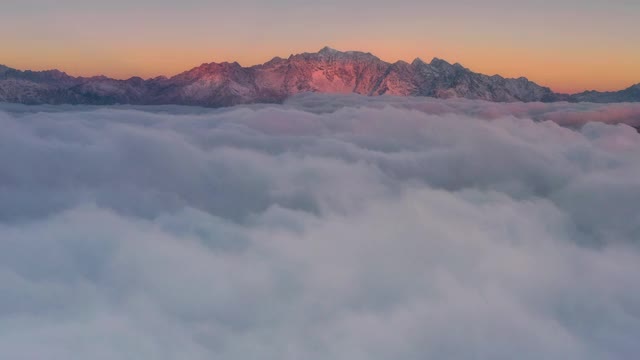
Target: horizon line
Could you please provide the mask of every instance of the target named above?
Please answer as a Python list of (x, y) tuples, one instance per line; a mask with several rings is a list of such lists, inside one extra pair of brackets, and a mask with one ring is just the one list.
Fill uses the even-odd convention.
[(286, 60), (294, 56), (309, 54), (318, 54), (324, 51), (333, 51), (344, 54), (349, 53), (358, 53), (372, 56), (390, 65), (398, 63), (404, 63), (411, 64), (416, 61), (421, 61), (430, 64), (435, 60), (440, 60), (452, 65), (458, 65), (474, 73), (491, 77), (494, 76), (499, 76), (505, 79), (518, 79), (523, 78), (540, 86), (548, 88), (554, 93), (564, 95), (571, 95), (589, 92), (614, 92), (624, 90), (634, 86), (640, 84), (640, 80), (636, 81), (631, 80), (628, 85), (620, 89), (606, 90), (586, 89), (579, 91), (570, 92), (556, 91), (550, 86), (532, 80), (526, 76), (505, 76), (499, 73), (491, 74), (476, 71), (458, 62), (453, 62), (447, 59), (434, 56), (430, 62), (426, 62), (418, 56), (412, 60), (398, 59), (394, 61), (390, 61), (383, 59), (372, 52), (361, 50), (339, 50), (331, 46), (324, 46), (319, 50), (314, 52), (304, 51), (305, 52), (291, 53), (285, 57), (276, 55), (265, 61), (251, 64), (243, 64), (236, 60), (231, 60), (203, 62), (198, 65), (192, 65), (178, 72), (171, 74), (166, 73), (154, 76), (145, 77), (137, 75), (123, 76), (105, 75), (105, 73), (98, 73), (94, 75), (76, 75), (69, 71), (62, 68), (44, 68), (40, 70), (36, 70), (11, 66), (0, 63), (0, 67), (4, 67), (23, 72), (39, 72), (58, 71), (70, 77), (88, 79), (101, 77), (120, 81), (124, 81), (138, 78), (146, 81), (161, 78), (167, 78), (169, 79), (202, 66), (212, 64), (237, 64), (243, 68), (250, 68), (263, 65), (271, 61), (278, 59)]

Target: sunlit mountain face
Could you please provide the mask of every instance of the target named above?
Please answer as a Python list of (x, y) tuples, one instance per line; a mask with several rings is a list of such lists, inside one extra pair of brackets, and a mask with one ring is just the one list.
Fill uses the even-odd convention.
[(372, 96), (423, 96), (441, 98), (459, 98), (476, 99), (497, 102), (545, 102), (560, 101), (619, 102), (640, 101), (640, 93), (636, 86), (623, 91), (606, 93), (590, 92), (572, 95), (558, 94), (525, 78), (507, 79), (497, 75), (489, 76), (473, 72), (459, 64), (452, 64), (437, 58), (428, 63), (416, 58), (411, 64), (400, 61), (392, 64), (383, 61), (371, 54), (353, 51), (343, 52), (327, 47), (318, 52), (292, 55), (286, 59), (276, 57), (267, 63), (251, 67), (243, 67), (237, 63), (207, 63), (170, 78), (163, 77), (145, 80), (138, 77), (125, 80), (117, 80), (104, 77), (78, 78), (69, 76), (59, 71), (23, 72), (5, 67), (0, 73), (0, 100), (28, 104), (172, 104), (216, 107), (255, 103), (279, 103), (293, 95), (309, 92), (333, 94), (356, 94)]

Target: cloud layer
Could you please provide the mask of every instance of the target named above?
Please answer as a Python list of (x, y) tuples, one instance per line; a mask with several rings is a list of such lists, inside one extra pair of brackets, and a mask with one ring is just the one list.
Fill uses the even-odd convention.
[(640, 351), (640, 288), (636, 279), (640, 269), (640, 137), (633, 127), (588, 121), (637, 124), (640, 108), (634, 105), (552, 104), (493, 104), (481, 102), (339, 96), (300, 96), (281, 106), (252, 106), (215, 110), (175, 107), (140, 108), (130, 107), (102, 108), (2, 106), (0, 144), (0, 353), (15, 359), (391, 359), (630, 359)]

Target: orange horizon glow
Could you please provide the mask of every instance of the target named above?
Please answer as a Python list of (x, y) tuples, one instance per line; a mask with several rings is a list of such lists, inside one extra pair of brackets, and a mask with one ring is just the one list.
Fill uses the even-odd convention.
[(471, 0), (433, 1), (396, 0), (392, 3), (381, 0), (328, 0), (324, 2), (301, 0), (237, 0), (233, 3), (198, 0), (169, 1), (133, 0), (4, 0), (0, 7), (0, 64), (22, 70), (40, 70), (57, 69), (74, 76), (90, 76), (103, 75), (116, 78), (171, 76), (208, 62), (236, 61), (245, 66), (261, 64), (276, 56), (284, 57), (303, 52), (315, 52), (327, 45), (343, 51), (354, 50), (369, 52), (390, 63), (401, 60), (410, 62), (418, 56), (427, 62), (436, 57), (460, 64), (478, 73), (508, 77), (524, 77), (557, 92), (574, 93), (588, 90), (611, 91), (621, 90), (640, 82), (640, 49), (636, 41), (640, 33), (637, 20), (640, 15), (640, 3), (605, 0), (554, 0), (553, 5), (521, 0), (483, 0), (481, 4)]
[[(444, 51), (440, 54), (405, 50), (391, 49), (387, 51), (370, 52), (385, 61), (392, 63), (399, 60), (410, 62), (419, 57), (428, 62), (434, 57), (441, 58), (451, 63), (459, 63), (475, 72), (491, 75), (497, 74), (509, 78), (526, 77), (542, 86), (546, 86), (559, 93), (575, 93), (588, 90), (607, 91), (615, 91), (625, 89), (640, 82), (640, 72), (636, 64), (616, 64), (613, 70), (611, 64), (596, 61), (575, 63), (541, 57), (537, 58), (509, 55), (509, 51), (500, 52), (502, 57), (496, 56), (479, 56), (471, 52), (458, 54), (450, 51)], [(220, 54), (208, 56), (200, 52), (176, 52), (160, 49), (141, 51), (133, 58), (126, 60), (119, 60), (114, 56), (104, 58), (85, 56), (51, 52), (45, 61), (33, 56), (4, 56), (0, 55), (0, 64), (20, 70), (28, 70), (39, 71), (57, 69), (73, 76), (83, 76), (87, 77), (102, 75), (117, 79), (127, 79), (132, 77), (153, 78), (159, 76), (170, 77), (205, 63), (213, 62), (236, 61), (243, 66), (251, 66), (263, 63), (276, 56), (285, 58), (292, 54), (318, 51), (321, 47), (310, 49), (267, 55), (240, 53), (225, 55)], [(344, 51), (353, 50), (350, 48), (338, 48)], [(369, 51), (363, 48), (358, 51)]]

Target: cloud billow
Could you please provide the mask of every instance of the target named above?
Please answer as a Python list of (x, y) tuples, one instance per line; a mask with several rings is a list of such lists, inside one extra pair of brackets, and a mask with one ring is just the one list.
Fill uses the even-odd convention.
[(0, 353), (16, 359), (391, 359), (629, 359), (640, 351), (640, 289), (635, 276), (640, 270), (640, 137), (631, 126), (588, 122), (593, 120), (636, 125), (634, 105), (534, 104), (498, 104), (470, 101), (316, 95), (296, 97), (283, 105), (262, 105), (213, 110), (178, 107), (36, 107), (4, 106), (0, 116), (0, 342)]

